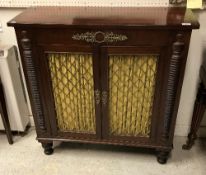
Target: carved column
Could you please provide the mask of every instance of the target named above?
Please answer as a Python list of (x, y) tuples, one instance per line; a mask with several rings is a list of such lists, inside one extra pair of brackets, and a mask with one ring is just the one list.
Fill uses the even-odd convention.
[(38, 125), (41, 130), (46, 130), (44, 118), (43, 113), (42, 106), (40, 98), (40, 94), (38, 88), (37, 80), (35, 72), (35, 70), (32, 58), (31, 40), (28, 37), (27, 31), (22, 31), (21, 34), (22, 35), (21, 44), (23, 52), (23, 58), (26, 68), (28, 78), (30, 86), (30, 90), (32, 98), (30, 98), (32, 101), (33, 107), (33, 116), (34, 114), (37, 120), (38, 124)]
[[(167, 89), (166, 94), (165, 103), (164, 122), (164, 126), (162, 136), (162, 142), (165, 143), (169, 139), (170, 129), (174, 109), (176, 93), (177, 86), (178, 84), (180, 71), (181, 55), (184, 49), (183, 35), (181, 34), (177, 34), (176, 37), (176, 41), (173, 43), (172, 48), (172, 55), (170, 61), (170, 63)], [(170, 152), (170, 150), (158, 149), (157, 150), (157, 158), (158, 162), (162, 164), (166, 163)]]
[(181, 34), (177, 34), (176, 36), (176, 40), (173, 44), (172, 49), (172, 56), (170, 60), (169, 74), (168, 79), (168, 84), (166, 97), (165, 104), (164, 124), (164, 130), (162, 136), (163, 141), (167, 140), (169, 138), (169, 134), (172, 116), (173, 116), (173, 112), (175, 103), (176, 91), (177, 88), (176, 87), (178, 84), (180, 69), (181, 56), (182, 52), (184, 49), (184, 42), (182, 41), (183, 35)]

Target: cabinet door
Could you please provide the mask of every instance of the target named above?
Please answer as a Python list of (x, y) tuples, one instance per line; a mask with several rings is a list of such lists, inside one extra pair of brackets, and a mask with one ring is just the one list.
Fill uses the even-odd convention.
[(38, 48), (41, 53), (39, 57), (39, 64), (41, 71), (39, 77), (41, 82), (40, 83), (44, 92), (44, 106), (47, 110), (47, 115), (49, 119), (53, 136), (64, 138), (82, 138), (87, 137), (96, 138), (100, 136), (101, 122), (99, 118), (100, 103), (99, 80), (99, 63), (96, 49), (88, 46), (71, 47), (63, 45), (56, 46), (52, 45), (45, 45)]
[(147, 47), (134, 47), (102, 47), (102, 56), (101, 61), (102, 69), (101, 73), (102, 85), (102, 100), (103, 136), (105, 139), (132, 140), (139, 140), (152, 141), (157, 136), (158, 130), (157, 132), (158, 110), (158, 103), (160, 103), (160, 96), (163, 83), (160, 79), (163, 73), (162, 70), (163, 64), (162, 64), (164, 52), (163, 48)]

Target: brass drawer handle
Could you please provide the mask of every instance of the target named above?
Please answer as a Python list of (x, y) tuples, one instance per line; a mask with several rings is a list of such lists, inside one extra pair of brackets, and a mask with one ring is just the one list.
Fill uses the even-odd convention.
[(107, 91), (103, 91), (102, 94), (102, 104), (105, 105), (107, 104), (107, 98), (108, 94)]
[(95, 32), (91, 32), (81, 33), (80, 34), (78, 33), (73, 35), (72, 38), (74, 40), (80, 40), (93, 43), (97, 43), (110, 42), (110, 43), (114, 42), (127, 40), (129, 38), (125, 35), (118, 34), (114, 34), (113, 32), (106, 32), (106, 33), (99, 31)]

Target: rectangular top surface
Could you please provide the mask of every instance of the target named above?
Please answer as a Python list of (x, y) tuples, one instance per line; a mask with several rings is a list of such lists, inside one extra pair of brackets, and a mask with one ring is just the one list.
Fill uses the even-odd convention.
[(190, 9), (178, 7), (129, 7), (33, 7), (29, 8), (13, 19), (7, 24), (10, 26), (21, 26), (44, 27), (49, 25), (54, 27), (71, 26), (77, 26), (81, 27), (86, 26), (94, 27), (99, 26), (119, 26), (123, 27), (126, 26), (142, 28), (143, 27), (156, 28), (154, 27), (177, 28), (183, 28), (192, 29), (199, 28), (199, 24), (196, 18)]

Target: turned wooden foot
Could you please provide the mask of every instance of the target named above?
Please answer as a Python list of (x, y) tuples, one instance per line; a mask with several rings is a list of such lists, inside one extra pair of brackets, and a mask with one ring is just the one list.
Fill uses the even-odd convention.
[(161, 164), (165, 164), (167, 162), (170, 152), (171, 151), (160, 150), (159, 152), (157, 149), (157, 161)]
[(199, 88), (195, 103), (193, 114), (191, 125), (190, 133), (188, 134), (188, 138), (187, 143), (182, 146), (182, 149), (188, 150), (191, 149), (194, 144), (197, 137), (197, 132), (202, 120), (206, 107), (206, 89), (204, 87), (202, 83), (201, 83)]
[(185, 142), (187, 143), (182, 146), (182, 149), (186, 150), (190, 150), (194, 144), (197, 137), (196, 133), (189, 133), (187, 142)]
[(53, 143), (51, 142), (47, 143), (42, 143), (42, 147), (44, 148), (44, 153), (47, 155), (51, 155), (53, 152), (53, 147), (52, 149)]

